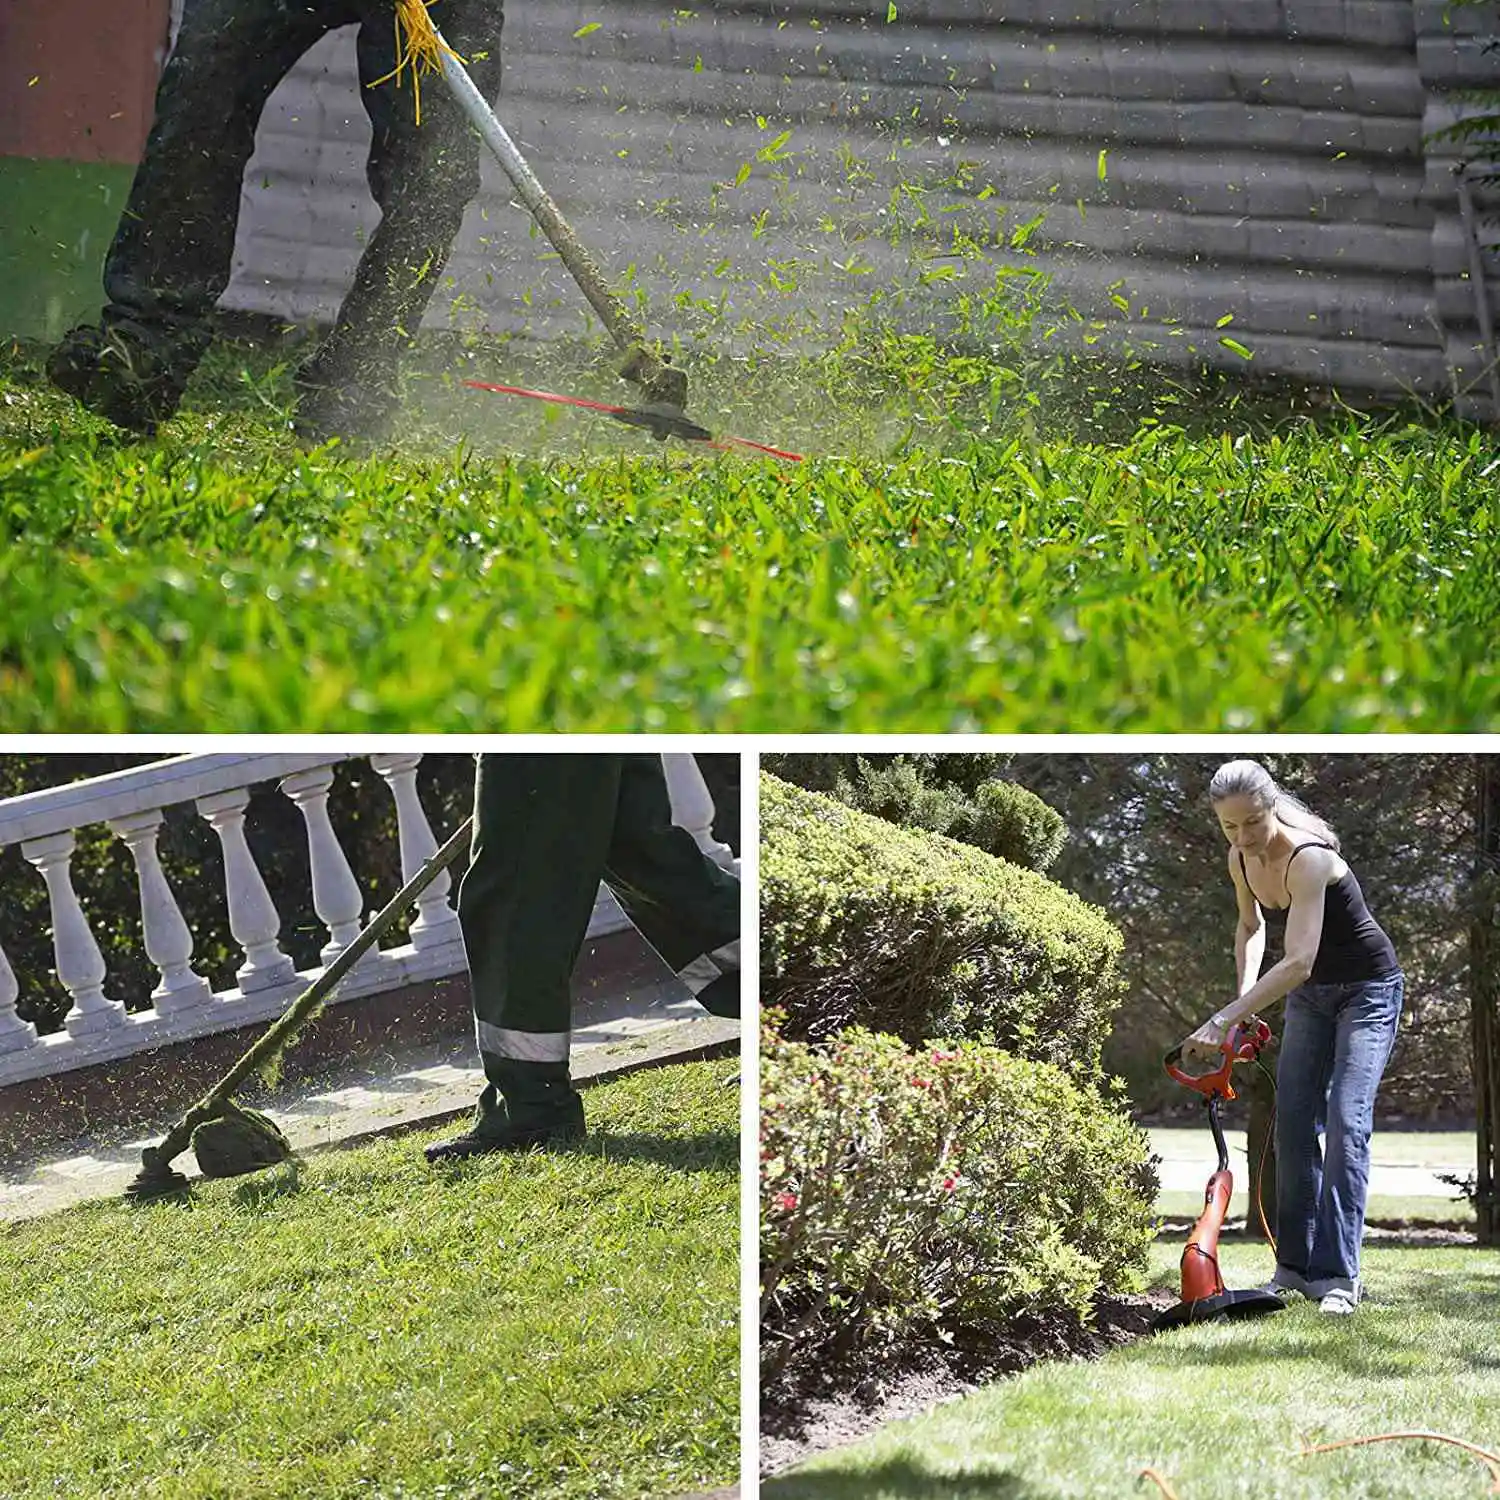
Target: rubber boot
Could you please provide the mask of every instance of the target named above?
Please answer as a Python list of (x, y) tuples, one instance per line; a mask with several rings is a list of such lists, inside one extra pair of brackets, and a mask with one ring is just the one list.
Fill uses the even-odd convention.
[(570, 1082), (567, 1064), (489, 1063), (490, 1070), (499, 1075), (502, 1087), (490, 1082), (482, 1092), (471, 1128), (457, 1136), (424, 1149), (427, 1160), (434, 1163), (503, 1151), (517, 1151), (564, 1144), (584, 1139), (587, 1132), (582, 1100)]

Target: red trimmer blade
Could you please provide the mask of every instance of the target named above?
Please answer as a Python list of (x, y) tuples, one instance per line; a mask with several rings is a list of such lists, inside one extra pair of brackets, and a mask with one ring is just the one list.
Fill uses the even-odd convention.
[(803, 455), (738, 437), (716, 435), (689, 419), (678, 408), (657, 404), (634, 408), (597, 402), (583, 398), (489, 382), (465, 380), (464, 385), (470, 388), (572, 406), (602, 414), (625, 424), (646, 429), (661, 441), (670, 436), (705, 445), (723, 451), (746, 449), (787, 461), (801, 462)]

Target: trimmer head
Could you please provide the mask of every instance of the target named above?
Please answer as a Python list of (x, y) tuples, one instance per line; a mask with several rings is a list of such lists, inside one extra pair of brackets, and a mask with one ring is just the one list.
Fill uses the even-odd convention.
[(619, 407), (604, 412), (623, 424), (644, 428), (660, 440), (673, 436), (692, 441), (711, 441), (714, 435), (707, 429), (689, 419), (680, 407), (666, 403), (654, 402), (635, 408)]
[(1259, 1289), (1231, 1290), (1193, 1301), (1181, 1301), (1157, 1316), (1152, 1322), (1152, 1331), (1156, 1332), (1189, 1324), (1255, 1317), (1285, 1310), (1285, 1304), (1276, 1294)]
[(716, 449), (745, 449), (792, 462), (800, 462), (803, 455), (746, 439), (715, 434), (686, 416), (680, 404), (655, 398), (640, 406), (628, 407), (566, 395), (489, 382), (467, 379), (462, 383), (469, 388), (516, 396), (579, 408), (607, 416), (626, 425), (645, 429), (660, 441), (672, 437), (705, 444)]
[(125, 1196), (136, 1201), (145, 1201), (186, 1192), (190, 1186), (189, 1179), (169, 1166), (145, 1165), (125, 1189)]

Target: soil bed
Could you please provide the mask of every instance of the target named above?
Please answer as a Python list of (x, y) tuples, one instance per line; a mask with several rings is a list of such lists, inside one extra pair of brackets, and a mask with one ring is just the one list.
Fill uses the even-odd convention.
[(1174, 1292), (1154, 1291), (1132, 1296), (1105, 1298), (1096, 1303), (1095, 1323), (1087, 1328), (1065, 1313), (1021, 1317), (980, 1330), (958, 1331), (952, 1346), (923, 1345), (906, 1352), (898, 1362), (881, 1364), (878, 1368), (847, 1366), (788, 1373), (762, 1391), (760, 1461), (761, 1476), (776, 1474), (818, 1453), (852, 1442), (888, 1422), (924, 1412), (1046, 1359), (1094, 1358), (1147, 1334), (1154, 1314), (1176, 1301)]

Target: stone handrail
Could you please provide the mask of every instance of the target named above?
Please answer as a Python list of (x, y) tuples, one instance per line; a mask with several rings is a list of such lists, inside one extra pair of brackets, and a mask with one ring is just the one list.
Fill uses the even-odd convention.
[[(325, 752), (301, 754), (189, 754), (0, 802), (0, 849), (16, 843), (47, 884), (57, 976), (73, 1002), (60, 1032), (44, 1036), (16, 1013), (20, 987), (4, 952), (4, 912), (0, 910), (0, 1085), (113, 1060), (169, 1043), (270, 1020), (300, 992), (319, 969), (299, 971), (280, 944), (280, 916), (246, 839), (245, 820), (252, 785), (273, 781), (302, 813), (308, 844), (314, 910), (327, 934), (318, 959), (326, 967), (352, 940), (369, 914), (327, 807), (338, 764), (357, 756)], [(73, 883), (71, 864), (77, 829), (101, 824), (126, 843), (136, 868), (145, 952), (159, 974), (149, 1008), (132, 1013), (108, 994), (105, 962)], [(216, 832), (222, 849), (229, 928), (241, 955), (234, 988), (217, 992), (192, 966), (193, 940), (156, 847), (166, 808), (189, 803)], [(419, 899), (406, 943), (369, 952), (340, 987), (334, 1003), (463, 972), (466, 966), (458, 919), (449, 897), (453, 878), (445, 871)], [(385, 782), (394, 801), (403, 881), (439, 846), (417, 792), (418, 752), (362, 756)], [(733, 866), (732, 852), (712, 838), (713, 803), (691, 754), (663, 755), (674, 817), (717, 862)], [(594, 937), (629, 926), (614, 897), (602, 886), (588, 932)]]

